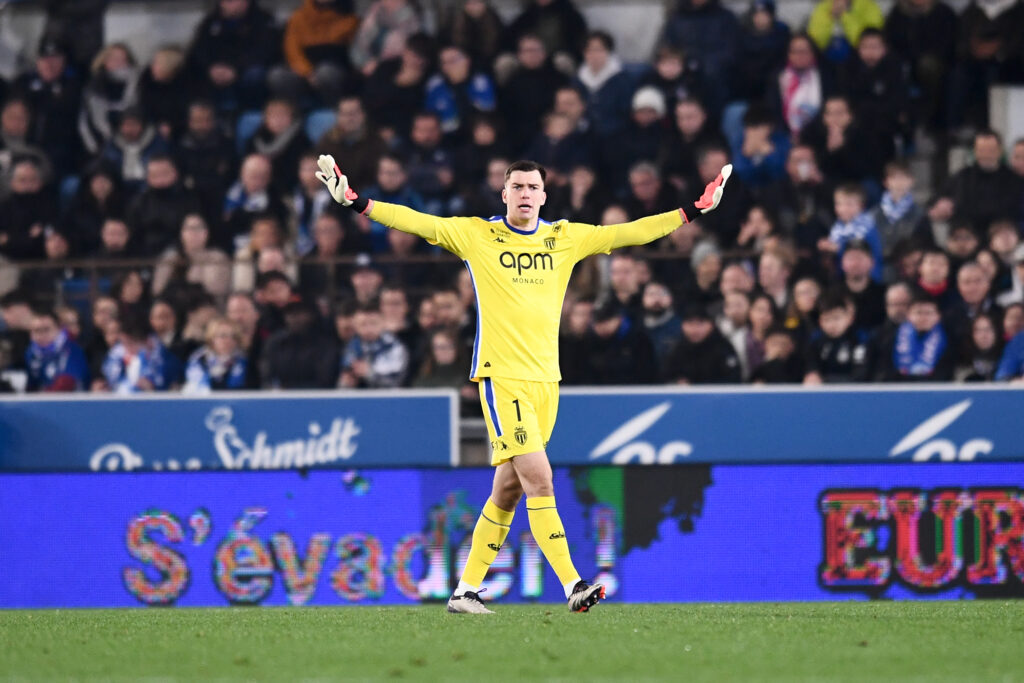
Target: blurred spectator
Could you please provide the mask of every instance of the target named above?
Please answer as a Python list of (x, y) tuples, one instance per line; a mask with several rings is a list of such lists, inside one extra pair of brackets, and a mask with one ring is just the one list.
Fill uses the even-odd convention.
[(121, 113), (116, 133), (106, 141), (101, 154), (103, 159), (118, 169), (121, 178), (126, 188), (133, 192), (141, 189), (147, 179), (149, 160), (154, 157), (166, 157), (170, 151), (169, 143), (161, 137), (151, 125), (146, 124), (141, 109), (137, 107), (129, 107)]
[(577, 73), (577, 83), (583, 88), (587, 98), (587, 111), (595, 134), (600, 138), (607, 138), (623, 131), (629, 119), (631, 98), (634, 90), (632, 79), (623, 69), (621, 60), (615, 52), (615, 43), (611, 35), (603, 31), (594, 31), (587, 35), (583, 55), (584, 59)]
[[(906, 282), (898, 282), (888, 286), (885, 295), (885, 307), (886, 317), (881, 327), (875, 332), (873, 344), (876, 361), (881, 357), (881, 349), (888, 348), (894, 338), (899, 327), (906, 321), (910, 303), (913, 296), (913, 289)], [(875, 368), (875, 380), (879, 379), (878, 374), (879, 368)]]
[(594, 311), (592, 331), (588, 336), (586, 350), (592, 375), (586, 383), (619, 385), (626, 384), (653, 384), (658, 378), (655, 350), (643, 327), (641, 316), (631, 318), (617, 301), (609, 300)]
[(442, 130), (439, 118), (433, 112), (420, 112), (414, 116), (406, 160), (407, 183), (422, 198), (425, 212), (435, 215), (452, 215), (458, 213), (458, 198), (454, 196), (454, 166), (452, 153), (443, 142)]
[(721, 253), (713, 240), (704, 240), (697, 244), (692, 250), (690, 257), (690, 265), (693, 277), (690, 281), (683, 280), (680, 284), (682, 289), (677, 289), (676, 301), (682, 306), (700, 305), (706, 307), (713, 305), (720, 301), (719, 278), (723, 273), (723, 267)]
[(951, 343), (941, 323), (940, 310), (934, 299), (925, 292), (919, 292), (913, 297), (908, 312), (908, 319), (897, 330), (893, 340), (888, 347), (882, 349), (881, 374), (886, 381), (951, 381), (953, 374), (955, 356)]
[(176, 139), (185, 126), (187, 101), (182, 95), (187, 89), (187, 75), (184, 68), (185, 55), (181, 48), (172, 45), (159, 47), (155, 52), (148, 65), (140, 74), (137, 85), (137, 97), (147, 119), (155, 124), (160, 135), (169, 140)]
[[(360, 254), (350, 274), (350, 284), (357, 305), (368, 305), (378, 300), (383, 280), (382, 274), (378, 266), (365, 254)], [(446, 294), (447, 289), (434, 292), (435, 300)]]
[(725, 140), (715, 124), (708, 119), (706, 111), (700, 101), (692, 98), (683, 98), (674, 106), (674, 124), (659, 159), (659, 165), (671, 184), (685, 193), (701, 192), (698, 188), (689, 186), (698, 175), (697, 166), (697, 156), (700, 151), (711, 146), (725, 146)]
[(435, 113), (440, 120), (442, 132), (452, 140), (460, 140), (468, 134), (468, 122), (474, 112), (489, 112), (494, 110), (496, 105), (495, 87), (489, 76), (481, 71), (475, 71), (469, 56), (462, 48), (450, 45), (442, 48), (439, 55), (439, 71), (426, 82), (425, 108)]
[(92, 302), (91, 309), (90, 326), (87, 332), (79, 340), (89, 362), (89, 373), (91, 377), (97, 377), (101, 372), (102, 364), (110, 347), (106, 338), (107, 329), (111, 322), (116, 323), (119, 313), (117, 301), (113, 297), (105, 295), (98, 295)]
[(272, 170), (271, 187), (276, 194), (280, 194), (294, 187), (297, 180), (297, 172), (301, 155), (309, 149), (311, 144), (303, 129), (303, 120), (298, 117), (294, 106), (286, 100), (278, 99), (270, 99), (263, 108), (263, 118), (261, 124), (246, 146), (246, 155), (260, 154), (271, 162)]
[(81, 150), (76, 123), (78, 119), (81, 96), (81, 83), (67, 63), (65, 46), (51, 37), (45, 36), (40, 42), (34, 70), (19, 77), (15, 82), (13, 91), (28, 99), (32, 113), (32, 128), (30, 139), (38, 141), (47, 154), (53, 166), (62, 175), (75, 167)]
[(332, 299), (340, 291), (347, 289), (346, 267), (333, 261), (344, 253), (352, 253), (343, 227), (338, 217), (332, 213), (323, 213), (317, 218), (313, 228), (314, 249), (303, 262), (300, 269), (299, 282), (304, 293), (310, 297), (326, 295)]
[(790, 297), (789, 292), (789, 279), (793, 271), (793, 258), (786, 248), (780, 246), (762, 251), (758, 262), (758, 284), (762, 291), (771, 297), (778, 310), (785, 310), (788, 306)]
[(28, 392), (41, 391), (58, 392), (81, 391), (87, 390), (89, 383), (89, 372), (87, 359), (82, 349), (61, 327), (56, 314), (50, 310), (34, 313), (31, 323), (31, 342), (26, 352), (25, 362), (28, 378), (26, 388)]
[[(453, 160), (457, 183), (462, 190), (470, 193), (486, 175), (490, 162), (496, 158), (507, 159), (507, 141), (504, 135), (499, 132), (500, 119), (492, 114), (477, 114), (469, 126), (469, 138), (453, 152)], [(501, 209), (498, 213), (505, 211)]]
[(1024, 3), (972, 0), (959, 16), (957, 42), (957, 63), (951, 75), (948, 90), (951, 106), (949, 124), (954, 127), (963, 126), (982, 128), (988, 124), (988, 91), (991, 85), (1009, 80), (1017, 82), (1024, 77), (1022, 58), (1024, 43), (1021, 28), (1024, 24)]
[(180, 365), (155, 336), (151, 336), (144, 317), (126, 313), (121, 316), (117, 340), (110, 349), (102, 365), (102, 375), (93, 382), (92, 391), (108, 391), (118, 394), (131, 394), (140, 392), (165, 391), (175, 388), (180, 372)]
[(44, 252), (45, 260), (52, 265), (28, 269), (21, 275), (20, 286), (48, 297), (59, 295), (62, 286), (66, 281), (82, 276), (78, 269), (66, 265), (66, 261), (72, 257), (71, 239), (63, 228), (50, 225), (44, 229)]
[(821, 284), (814, 276), (806, 275), (797, 279), (793, 286), (791, 301), (783, 323), (784, 327), (791, 332), (791, 339), (801, 351), (805, 348), (813, 333), (818, 327), (818, 306), (822, 292)]
[(1018, 302), (1008, 304), (1005, 308), (1001, 327), (1004, 340), (1008, 341), (1021, 331), (1024, 331), (1024, 303)]
[(681, 320), (675, 312), (675, 307), (671, 292), (667, 286), (657, 281), (651, 281), (644, 286), (642, 295), (643, 321), (644, 329), (653, 347), (658, 368), (663, 368), (669, 355), (681, 336)]
[(153, 290), (155, 295), (160, 295), (170, 287), (184, 283), (197, 283), (218, 301), (223, 301), (228, 294), (231, 283), (231, 261), (223, 252), (209, 245), (210, 230), (201, 215), (194, 213), (185, 216), (181, 224), (178, 242), (164, 251), (156, 265), (153, 280)]
[(411, 0), (373, 0), (370, 6), (362, 15), (362, 19), (350, 50), (352, 64), (366, 75), (372, 74), (381, 63), (397, 57), (403, 52), (408, 38), (422, 29), (422, 24), (419, 11)]
[(1010, 290), (1003, 294), (1000, 298), (998, 303), (1002, 306), (1007, 306), (1012, 303), (1017, 303), (1024, 302), (1024, 245), (1019, 245), (1014, 251), (1010, 260), (1012, 265), (1011, 280), (1012, 284)]
[(113, 280), (111, 288), (111, 293), (116, 300), (120, 311), (119, 317), (141, 316), (144, 320), (148, 315), (150, 296), (146, 274), (142, 270), (135, 268), (130, 269), (121, 269), (118, 274)]
[(49, 183), (53, 177), (53, 169), (45, 151), (30, 142), (28, 138), (31, 124), (31, 114), (27, 101), (18, 97), (4, 101), (0, 117), (0, 198), (6, 197), (10, 189), (10, 177), (15, 161), (25, 158), (33, 159), (39, 167), (44, 185)]
[(555, 91), (555, 98), (553, 108), (554, 112), (567, 118), (569, 123), (570, 133), (566, 141), (577, 148), (576, 154), (592, 165), (599, 161), (598, 146), (587, 112), (587, 104), (583, 93), (579, 87), (569, 84), (558, 87)]
[(936, 301), (941, 312), (947, 310), (955, 300), (955, 292), (949, 287), (950, 261), (948, 254), (940, 248), (929, 248), (923, 252), (919, 268), (919, 278), (916, 284)]
[(671, 186), (663, 183), (657, 166), (650, 162), (642, 161), (629, 168), (628, 175), (628, 185), (630, 192), (626, 204), (626, 208), (630, 216), (643, 217), (670, 211), (679, 207), (678, 195)]
[(700, 68), (699, 60), (687, 57), (683, 50), (669, 45), (662, 45), (657, 49), (653, 65), (653, 70), (644, 75), (638, 84), (642, 88), (648, 86), (655, 88), (663, 96), (664, 110), (660, 116), (665, 116), (664, 111), (672, 112), (679, 101), (689, 98), (700, 100), (706, 97), (706, 86)]
[(892, 158), (896, 152), (896, 140), (898, 136), (903, 141), (912, 132), (910, 122), (909, 83), (906, 78), (903, 66), (894, 56), (889, 54), (884, 35), (878, 28), (868, 28), (862, 33), (856, 56), (847, 62), (839, 75), (840, 88), (853, 105), (856, 120), (862, 124), (866, 135), (875, 149), (875, 155), (883, 161)]
[(827, 234), (832, 220), (833, 199), (816, 160), (813, 149), (807, 145), (797, 144), (792, 147), (787, 158), (785, 178), (767, 195), (777, 211), (780, 232), (791, 236), (802, 258), (807, 257), (816, 249), (818, 240)]
[[(100, 241), (99, 248), (89, 256), (98, 262), (126, 259), (137, 257), (137, 250), (134, 248), (131, 229), (123, 219), (112, 217), (105, 219), (100, 229)], [(100, 272), (107, 272), (105, 268)]]
[(416, 255), (425, 254), (428, 247), (427, 243), (416, 235), (398, 230), (392, 229), (387, 231), (386, 238), (389, 253), (395, 258), (395, 263), (382, 270), (384, 277), (398, 285), (411, 289), (425, 288), (443, 279), (437, 277), (434, 268), (428, 263), (418, 263), (412, 262)]
[(206, 328), (206, 343), (192, 354), (188, 360), (185, 372), (185, 383), (182, 389), (184, 394), (197, 395), (206, 394), (212, 391), (248, 389), (248, 363), (242, 343), (242, 334), (238, 326), (226, 318), (219, 317), (210, 321)]
[(337, 375), (339, 353), (334, 336), (323, 333), (317, 323), (315, 308), (307, 302), (299, 300), (287, 303), (282, 310), (284, 328), (274, 334), (267, 340), (262, 354), (260, 375), (263, 388), (286, 389), (305, 389), (328, 388), (334, 386)]
[(382, 316), (378, 305), (362, 305), (356, 312), (354, 319), (356, 335), (346, 346), (342, 360), (342, 371), (337, 384), (342, 387), (377, 388), (389, 388), (398, 387), (404, 382), (409, 363), (409, 353), (407, 348), (391, 333), (384, 330)]
[(567, 116), (553, 112), (544, 117), (542, 131), (525, 151), (524, 156), (544, 166), (547, 170), (546, 188), (549, 192), (564, 183), (571, 168), (578, 165), (589, 165), (593, 160), (587, 155), (588, 149), (574, 144), (571, 123)]
[(314, 247), (314, 226), (319, 217), (326, 211), (335, 211), (330, 194), (316, 175), (319, 170), (316, 152), (308, 152), (302, 155), (298, 163), (298, 180), (288, 200), (289, 218), (288, 232), (294, 237), (296, 252), (299, 256), (306, 256)]
[(838, 186), (834, 193), (836, 222), (832, 226), (828, 237), (819, 241), (818, 248), (825, 253), (836, 253), (840, 262), (849, 243), (853, 240), (865, 241), (870, 248), (873, 259), (872, 279), (881, 281), (883, 256), (881, 239), (870, 214), (864, 211), (865, 194), (858, 184), (848, 183)]
[(973, 320), (984, 313), (990, 315), (997, 319), (1001, 319), (1002, 311), (992, 298), (989, 283), (981, 267), (974, 261), (969, 261), (961, 266), (956, 274), (958, 300), (953, 303), (944, 311), (943, 326), (950, 338), (950, 343), (959, 348), (970, 338)]
[(579, 299), (570, 302), (564, 319), (560, 327), (559, 342), (559, 360), (562, 383), (568, 385), (580, 385), (595, 382), (593, 371), (588, 354), (589, 336), (592, 332), (594, 302), (590, 299)]
[(303, 4), (293, 12), (287, 23), (284, 34), (283, 50), (287, 65), (293, 73), (305, 80), (325, 104), (332, 106), (344, 91), (351, 65), (348, 52), (360, 22), (352, 0), (303, 0)]
[[(715, 320), (717, 328), (733, 347), (736, 352), (740, 365), (741, 375), (744, 380), (748, 379), (751, 373), (750, 360), (748, 356), (748, 347), (751, 341), (751, 334), (749, 322), (750, 299), (746, 293), (734, 290), (723, 293), (723, 303), (722, 312)], [(760, 349), (755, 358), (760, 357)]]
[(776, 0), (753, 0), (742, 20), (737, 48), (733, 85), (733, 97), (750, 102), (763, 101), (767, 99), (773, 75), (786, 65), (788, 47), (790, 39), (790, 28), (776, 17)]
[(87, 66), (104, 42), (104, 16), (109, 0), (44, 0), (42, 4), (46, 11), (46, 22), (43, 35), (57, 37), (67, 44), (71, 61), (78, 66)]
[(911, 81), (919, 92), (915, 118), (929, 130), (934, 131), (941, 128), (946, 123), (946, 81), (955, 61), (957, 18), (953, 10), (943, 0), (899, 0), (894, 2), (885, 22), (885, 36), (889, 45), (903, 64), (907, 66)]
[(596, 175), (593, 169), (585, 165), (579, 165), (572, 169), (568, 178), (567, 192), (564, 207), (569, 219), (573, 221), (594, 224), (600, 222), (602, 212), (605, 207), (606, 196), (603, 188), (599, 183)]
[(882, 29), (884, 18), (878, 5), (872, 0), (819, 0), (809, 16), (807, 30), (826, 60), (834, 64), (839, 64), (849, 59), (858, 46), (862, 32), (868, 28)]
[(870, 378), (871, 364), (866, 334), (857, 330), (854, 324), (856, 313), (855, 305), (848, 295), (841, 291), (826, 292), (819, 305), (820, 334), (811, 340), (806, 360), (804, 384), (864, 382)]
[(124, 201), (117, 173), (107, 163), (97, 162), (87, 167), (82, 175), (78, 188), (61, 220), (73, 244), (74, 249), (82, 254), (91, 254), (100, 247), (100, 233), (103, 223), (110, 218), (123, 215), (124, 209)]
[(730, 96), (728, 83), (738, 51), (740, 32), (739, 22), (732, 11), (719, 4), (718, 0), (679, 0), (675, 9), (668, 15), (659, 43), (671, 45), (687, 51), (690, 56), (700, 61), (700, 66), (708, 85), (708, 99), (706, 103), (711, 111), (720, 113)]
[(519, 45), (522, 38), (527, 35), (537, 36), (542, 42), (546, 53), (561, 61), (565, 56), (578, 63), (580, 58), (583, 46), (583, 38), (587, 31), (586, 21), (572, 0), (527, 0), (522, 11), (507, 28), (505, 41), (510, 50), (514, 46)]
[(666, 361), (664, 380), (670, 383), (689, 384), (738, 383), (742, 380), (740, 363), (735, 350), (716, 328), (705, 308), (698, 304), (688, 304), (682, 318), (682, 336)]
[(458, 390), (462, 404), (478, 398), (479, 393), (476, 386), (467, 381), (470, 368), (469, 360), (462, 354), (460, 354), (456, 339), (449, 331), (440, 330), (430, 334), (430, 354), (421, 365), (419, 370), (411, 385), (416, 388), (452, 388)]
[(746, 341), (746, 362), (748, 371), (752, 373), (756, 371), (764, 361), (765, 347), (769, 331), (779, 323), (779, 315), (772, 298), (763, 292), (749, 295), (750, 300), (748, 317), (749, 325)]
[(90, 78), (83, 91), (78, 127), (86, 151), (93, 156), (102, 150), (118, 128), (118, 123), (125, 110), (138, 104), (138, 84), (139, 70), (134, 56), (125, 43), (113, 43), (103, 48), (93, 60), (90, 70)]
[(781, 179), (785, 173), (785, 165), (790, 145), (788, 135), (775, 128), (773, 119), (767, 109), (753, 104), (744, 114), (742, 136), (733, 146), (732, 155), (735, 175), (755, 192)]
[(623, 314), (633, 322), (638, 323), (642, 320), (643, 310), (641, 287), (638, 276), (636, 257), (627, 252), (618, 251), (611, 256), (609, 267), (609, 290), (606, 304), (617, 306)]
[(182, 364), (188, 359), (178, 322), (178, 314), (171, 302), (165, 299), (154, 299), (149, 310), (149, 323), (153, 335), (164, 347), (171, 354)]
[[(392, 334), (409, 350), (411, 358), (409, 369), (413, 372), (420, 367), (419, 363), (420, 359), (415, 356), (417, 344), (421, 341), (419, 331), (413, 325), (409, 315), (409, 302), (406, 291), (401, 285), (393, 282), (388, 282), (380, 289), (379, 303), (383, 321), (383, 329)], [(429, 340), (423, 339), (424, 344), (429, 343)], [(462, 379), (468, 378), (468, 366), (467, 373)]]
[(285, 219), (287, 211), (280, 197), (271, 190), (272, 174), (272, 165), (268, 158), (259, 154), (250, 154), (245, 158), (240, 169), (239, 178), (229, 189), (224, 199), (223, 208), (223, 230), (220, 239), (216, 240), (219, 246), (229, 248), (233, 251), (241, 246), (245, 239), (240, 240), (250, 229), (255, 217), (270, 215), (281, 221)]
[(429, 77), (433, 53), (433, 44), (430, 38), (424, 34), (416, 34), (408, 39), (398, 55), (382, 61), (367, 80), (363, 94), (363, 100), (372, 120), (386, 141), (394, 145), (408, 135), (413, 115), (422, 109), (426, 82)]
[(500, 196), (505, 184), (505, 172), (510, 163), (509, 159), (500, 157), (490, 159), (487, 164), (483, 182), (475, 187), (466, 188), (466, 210), (470, 215), (485, 217), (501, 215), (505, 212), (505, 206)]
[[(730, 248), (735, 244), (741, 225), (752, 201), (751, 195), (740, 178), (733, 175), (729, 182), (729, 194), (723, 196), (718, 208), (714, 211), (696, 218), (706, 234), (713, 236), (723, 248)], [(721, 171), (722, 167), (730, 161), (727, 149), (716, 145), (707, 145), (697, 153), (697, 178), (689, 180), (686, 192), (692, 191), (700, 194), (698, 186), (702, 188), (715, 179)]]
[(1016, 384), (1024, 381), (1024, 331), (1021, 331), (1011, 338), (1004, 351), (995, 375), (996, 381), (1009, 381)]
[(261, 214), (253, 218), (247, 239), (238, 239), (239, 247), (234, 253), (232, 271), (232, 289), (239, 291), (252, 291), (260, 273), (272, 271), (282, 271), (293, 280), (297, 274), (296, 256), (292, 247), (286, 240), (282, 226), (277, 217), (271, 214)]
[(960, 346), (960, 351), (954, 376), (954, 381), (973, 382), (985, 382), (994, 380), (1002, 355), (1003, 345), (997, 332), (998, 318), (988, 313), (983, 313), (976, 316), (971, 322), (970, 333)]
[(20, 369), (25, 367), (26, 353), (31, 341), (30, 335), (33, 317), (33, 297), (29, 291), (22, 289), (15, 289), (0, 297), (0, 347), (7, 352), (7, 356), (10, 360), (10, 367)]
[(259, 107), (265, 95), (267, 70), (280, 59), (281, 35), (271, 14), (259, 7), (256, 0), (217, 0), (216, 6), (208, 12), (196, 29), (188, 54), (188, 63), (191, 74), (191, 81), (201, 94), (214, 100), (220, 110), (231, 112)]
[(955, 273), (959, 266), (971, 258), (981, 244), (978, 235), (969, 221), (961, 218), (956, 218), (949, 230), (943, 246), (949, 257), (951, 273)]
[(135, 234), (137, 246), (145, 256), (155, 256), (176, 242), (185, 216), (199, 212), (201, 207), (196, 195), (181, 185), (174, 160), (168, 155), (154, 155), (146, 162), (146, 187), (130, 203), (127, 213), (127, 219)]
[(16, 260), (41, 259), (44, 255), (45, 227), (53, 223), (56, 216), (54, 201), (44, 191), (41, 170), (36, 162), (30, 158), (15, 161), (11, 175), (10, 195), (0, 202), (0, 255)]
[(456, 46), (469, 55), (475, 68), (488, 70), (501, 49), (504, 30), (503, 23), (499, 15), (487, 0), (462, 0), (452, 4), (448, 14), (440, 30), (440, 37), (443, 43)]
[(251, 295), (245, 293), (235, 292), (229, 296), (225, 309), (225, 315), (237, 328), (239, 335), (240, 350), (245, 354), (247, 366), (246, 386), (254, 388), (260, 386), (259, 377), (259, 360), (261, 356), (263, 341), (259, 328), (259, 311)]
[(855, 119), (848, 98), (840, 95), (832, 95), (826, 99), (821, 117), (804, 128), (799, 139), (814, 148), (826, 178), (833, 183), (862, 182), (880, 170), (881, 162)]
[(740, 233), (737, 237), (736, 243), (739, 247), (751, 249), (756, 252), (761, 252), (771, 243), (777, 242), (779, 237), (776, 218), (764, 204), (753, 204), (749, 208), (741, 225)]
[(875, 261), (871, 245), (862, 239), (853, 239), (848, 242), (841, 258), (840, 265), (843, 279), (841, 289), (854, 305), (855, 316), (853, 326), (856, 331), (871, 332), (883, 324), (885, 317), (884, 303), (885, 287), (879, 282), (872, 279)]
[(501, 110), (506, 122), (510, 149), (515, 155), (526, 146), (540, 127), (541, 119), (552, 107), (556, 90), (568, 82), (568, 78), (552, 65), (542, 39), (535, 35), (525, 34), (517, 39), (516, 62), (509, 75), (500, 84), (499, 99)]
[(778, 101), (777, 108), (786, 127), (793, 137), (798, 137), (810, 123), (816, 119), (821, 110), (827, 90), (826, 78), (819, 68), (817, 61), (817, 54), (813, 41), (805, 34), (796, 34), (789, 39), (785, 64), (779, 73), (777, 79), (777, 86), (770, 92), (772, 101)]
[(658, 158), (668, 136), (668, 131), (663, 122), (666, 114), (666, 104), (662, 93), (652, 86), (645, 86), (635, 92), (632, 99), (632, 110), (621, 140), (616, 144), (603, 147), (604, 152), (601, 156), (603, 175), (612, 187), (621, 186), (627, 178), (628, 169), (640, 162), (648, 162), (653, 165)]
[(751, 383), (759, 384), (798, 383), (802, 381), (803, 371), (803, 365), (797, 350), (797, 345), (790, 330), (780, 326), (775, 326), (768, 331), (764, 344), (764, 360), (751, 375)]
[(1003, 153), (1001, 136), (993, 130), (985, 129), (975, 134), (973, 143), (974, 163), (963, 168), (950, 178), (945, 188), (939, 194), (928, 214), (932, 221), (948, 221), (955, 218), (962, 218), (970, 222), (978, 233), (983, 232), (994, 219), (1009, 217), (1018, 222), (1023, 220), (1021, 198), (1024, 193), (1024, 181), (1005, 165), (1002, 159)]
[[(385, 154), (380, 158), (377, 174), (377, 184), (366, 189), (366, 195), (380, 201), (402, 205), (417, 210), (423, 210), (423, 199), (408, 184), (405, 166), (402, 160), (391, 154)], [(387, 250), (387, 227), (364, 216), (357, 216), (355, 220), (362, 231), (369, 236), (374, 252), (382, 252)]]
[(220, 215), (225, 192), (229, 186), (235, 169), (235, 148), (234, 143), (219, 124), (213, 102), (197, 100), (188, 104), (186, 128), (178, 139), (175, 151), (182, 182), (185, 186), (197, 193), (204, 210), (204, 215), (212, 217)]
[(336, 123), (315, 145), (319, 153), (330, 154), (340, 163), (344, 165), (344, 171), (352, 187), (362, 189), (370, 186), (376, 176), (378, 161), (388, 148), (377, 133), (374, 127), (368, 124), (366, 115), (362, 102), (358, 97), (346, 96), (338, 102)]
[(914, 179), (908, 165), (902, 161), (891, 161), (885, 165), (883, 185), (885, 189), (878, 206), (870, 212), (882, 242), (884, 258), (887, 263), (893, 259), (896, 245), (913, 237), (922, 234), (924, 213), (922, 209), (916, 202), (912, 193), (914, 186)]

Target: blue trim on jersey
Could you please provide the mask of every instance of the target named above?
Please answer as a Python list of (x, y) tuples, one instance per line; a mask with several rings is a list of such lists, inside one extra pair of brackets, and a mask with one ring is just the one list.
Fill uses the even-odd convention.
[(497, 437), (503, 436), (503, 430), (501, 426), (499, 417), (496, 409), (492, 382), (491, 378), (483, 378), (485, 393), (485, 398), (489, 411), (492, 423)]
[(471, 363), (470, 378), (477, 377), (478, 356), (480, 347), (482, 323), (482, 314), (480, 306), (479, 297), (475, 283), (475, 277), (468, 260), (463, 260), (471, 278), (471, 282), (476, 300), (477, 320), (476, 326), (477, 326), (474, 342), (472, 358)]
[(524, 231), (516, 228), (508, 222), (506, 217), (503, 217), (502, 219), (508, 229), (515, 233), (522, 235), (532, 235), (536, 233), (539, 227), (540, 219), (532, 230), (528, 231)]

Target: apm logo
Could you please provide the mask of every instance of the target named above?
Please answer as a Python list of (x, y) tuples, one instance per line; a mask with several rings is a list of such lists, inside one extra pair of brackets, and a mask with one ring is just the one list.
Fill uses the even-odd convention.
[(623, 465), (634, 463), (645, 465), (661, 465), (674, 463), (677, 457), (687, 457), (693, 453), (693, 447), (689, 442), (677, 440), (669, 441), (657, 449), (651, 442), (634, 440), (657, 422), (671, 407), (671, 402), (665, 401), (637, 415), (622, 425), (604, 439), (590, 454), (589, 459), (595, 460), (613, 452), (611, 459), (612, 464)]
[(520, 253), (516, 254), (508, 251), (504, 251), (499, 256), (499, 262), (502, 267), (509, 269), (517, 269), (517, 274), (521, 276), (524, 270), (554, 270), (553, 257), (551, 254), (539, 254)]
[(934, 455), (943, 462), (964, 461), (973, 461), (977, 456), (991, 453), (994, 447), (993, 441), (981, 438), (972, 438), (958, 447), (952, 440), (942, 438), (932, 439), (954, 422), (970, 408), (973, 400), (967, 399), (941, 411), (921, 423), (894, 446), (889, 455), (895, 457), (916, 448), (912, 456), (913, 462), (928, 462)]

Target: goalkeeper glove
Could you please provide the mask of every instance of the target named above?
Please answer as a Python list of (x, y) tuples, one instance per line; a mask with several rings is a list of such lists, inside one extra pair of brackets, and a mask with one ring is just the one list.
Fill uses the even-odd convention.
[(369, 203), (368, 199), (362, 198), (349, 186), (347, 177), (340, 170), (332, 155), (320, 155), (317, 161), (320, 171), (315, 174), (326, 186), (334, 200), (346, 207), (352, 208), (360, 213), (365, 213)]
[[(732, 172), (733, 168), (731, 164), (726, 164), (715, 179), (707, 185), (703, 194), (693, 205), (693, 214), (699, 213), (705, 214), (717, 208), (722, 198), (724, 192), (724, 188)], [(686, 222), (690, 221), (684, 209), (680, 209)]]

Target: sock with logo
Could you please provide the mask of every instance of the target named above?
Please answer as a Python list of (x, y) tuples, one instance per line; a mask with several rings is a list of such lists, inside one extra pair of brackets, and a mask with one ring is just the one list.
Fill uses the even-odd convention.
[(498, 552), (507, 537), (515, 511), (507, 511), (497, 507), (489, 498), (474, 528), (471, 549), (463, 573), (455, 594), (460, 595), (468, 591), (477, 592)]
[(563, 586), (573, 585), (581, 579), (575, 569), (571, 559), (563, 525), (558, 514), (554, 496), (528, 498), (527, 507), (531, 531), (539, 547), (558, 577)]

